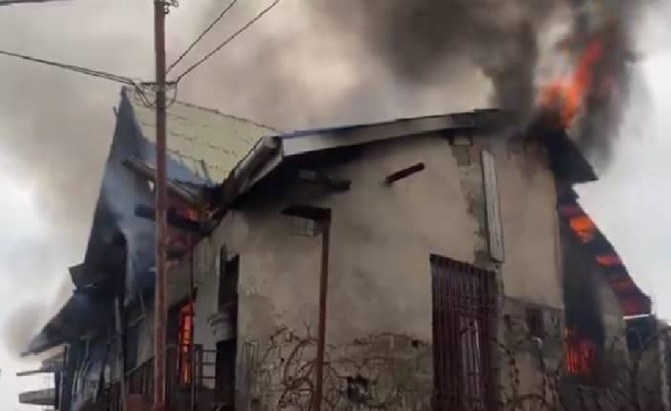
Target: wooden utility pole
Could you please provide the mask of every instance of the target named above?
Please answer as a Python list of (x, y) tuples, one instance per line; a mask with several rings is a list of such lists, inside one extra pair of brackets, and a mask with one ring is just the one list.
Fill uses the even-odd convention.
[(166, 407), (166, 338), (167, 316), (167, 284), (166, 277), (167, 267), (166, 263), (167, 249), (167, 227), (166, 212), (167, 206), (166, 173), (167, 120), (166, 115), (166, 61), (165, 38), (165, 22), (168, 5), (167, 0), (154, 0), (155, 59), (156, 79), (156, 164), (157, 176), (155, 186), (156, 260), (155, 291), (154, 358), (154, 411), (165, 411)]

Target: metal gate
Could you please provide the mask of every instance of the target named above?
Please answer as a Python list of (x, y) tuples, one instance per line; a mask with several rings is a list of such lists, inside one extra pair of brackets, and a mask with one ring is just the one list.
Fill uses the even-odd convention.
[(434, 365), (434, 410), (439, 411), (495, 411), (494, 378), (492, 362), (493, 330), (495, 323), (496, 284), (494, 273), (444, 257), (431, 255), (432, 274)]

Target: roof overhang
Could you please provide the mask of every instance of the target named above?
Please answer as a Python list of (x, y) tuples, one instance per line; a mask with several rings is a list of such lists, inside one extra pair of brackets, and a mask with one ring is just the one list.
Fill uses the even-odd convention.
[(577, 239), (594, 257), (596, 263), (618, 299), (625, 317), (646, 316), (652, 312), (652, 300), (637, 285), (631, 276), (618, 253), (609, 241), (578, 202), (578, 196), (573, 189), (559, 198), (558, 210), (561, 217), (566, 219), (571, 229), (575, 232), (573, 221), (589, 222), (589, 233), (575, 233)]
[(112, 310), (112, 300), (109, 295), (91, 290), (85, 291), (76, 291), (60, 310), (29, 343), (28, 348), (20, 355), (25, 356), (39, 354), (57, 346), (77, 340), (87, 336), (93, 335), (105, 328), (111, 320)]
[(262, 138), (241, 162), (236, 166), (223, 183), (222, 206), (224, 211), (233, 203), (236, 198), (249, 190), (258, 182), (275, 169), (285, 160), (302, 155), (339, 148), (356, 146), (403, 137), (418, 136), (434, 132), (452, 133), (461, 131), (466, 132), (478, 131), (483, 132), (498, 130), (504, 127), (510, 114), (496, 109), (487, 109), (470, 112), (397, 120), (388, 122), (303, 131), (278, 136)]

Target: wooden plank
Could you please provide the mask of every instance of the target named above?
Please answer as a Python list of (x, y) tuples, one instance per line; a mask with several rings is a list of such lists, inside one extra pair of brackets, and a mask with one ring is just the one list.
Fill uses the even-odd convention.
[(497, 180), (495, 157), (489, 152), (482, 149), (482, 165), (484, 186), (486, 207), (486, 214), (488, 233), (488, 242), (490, 257), (493, 261), (499, 262), (503, 262), (505, 258), (503, 232), (500, 209), (500, 203)]
[(391, 175), (387, 176), (385, 180), (387, 184), (392, 184), (397, 181), (403, 179), (412, 175), (425, 169), (424, 163), (418, 163), (414, 165), (403, 169), (393, 173)]

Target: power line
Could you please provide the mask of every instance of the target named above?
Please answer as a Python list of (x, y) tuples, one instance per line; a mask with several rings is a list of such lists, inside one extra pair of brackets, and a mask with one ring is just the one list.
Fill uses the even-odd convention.
[[(0, 55), (18, 58), (24, 60), (62, 69), (90, 76), (131, 86), (135, 89), (137, 95), (142, 104), (146, 107), (151, 108), (155, 106), (154, 102), (150, 101), (144, 90), (149, 84), (138, 82), (130, 78), (105, 72), (67, 64), (51, 61), (17, 53), (0, 50)], [(168, 105), (168, 107), (175, 103), (177, 90), (175, 84), (175, 90), (174, 97)]]
[(202, 40), (213, 27), (221, 21), (230, 10), (234, 7), (238, 0), (233, 0), (220, 14), (217, 18), (215, 18), (212, 22), (191, 44), (168, 68), (167, 73), (168, 73), (183, 60), (186, 55)]
[(236, 32), (221, 43), (215, 48), (210, 52), (191, 66), (180, 75), (179, 75), (175, 81), (177, 83), (194, 70), (227, 45), (250, 27), (259, 20), (281, 2), (281, 0), (274, 0), (270, 5), (258, 14), (251, 20)]
[(0, 50), (0, 55), (18, 58), (24, 60), (38, 63), (75, 72), (124, 84), (134, 86), (136, 86), (136, 82), (129, 78), (105, 72), (72, 65), (51, 61), (17, 53)]

